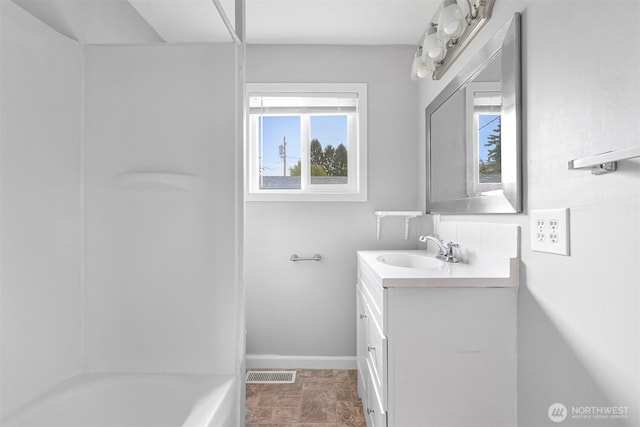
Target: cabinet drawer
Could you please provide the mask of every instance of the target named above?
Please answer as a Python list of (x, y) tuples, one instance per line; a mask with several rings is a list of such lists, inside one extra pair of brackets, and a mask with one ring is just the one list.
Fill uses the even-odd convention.
[(369, 335), (367, 347), (368, 355), (368, 359), (370, 362), (370, 368), (373, 384), (378, 390), (379, 397), (384, 408), (386, 408), (387, 396), (386, 397), (387, 371), (387, 339), (378, 324), (372, 318), (369, 325)]
[[(379, 389), (374, 385), (375, 380), (372, 375), (369, 375), (366, 380), (367, 384), (367, 398), (363, 405), (364, 414), (367, 421), (367, 427), (387, 427), (387, 422), (386, 411), (382, 404)], [(370, 374), (374, 370), (370, 364), (369, 359), (367, 362)]]
[(366, 365), (366, 361), (364, 367), (358, 367), (357, 374), (357, 387), (358, 395), (362, 401), (364, 405), (368, 398), (368, 389), (367, 382), (368, 371)]
[(383, 293), (384, 289), (370, 268), (365, 268), (362, 263), (358, 263), (358, 280), (361, 284), (372, 308), (376, 315), (376, 319), (379, 325), (384, 328), (383, 319)]
[(383, 288), (374, 283), (372, 284), (360, 279), (359, 283), (366, 301), (371, 309), (371, 316), (382, 329), (384, 325), (383, 310)]
[(370, 318), (371, 314), (366, 303), (363, 289), (362, 289), (361, 285), (357, 285), (357, 311), (356, 315), (357, 335), (357, 366), (359, 371), (366, 369), (366, 360), (368, 357), (368, 351), (367, 349), (369, 340)]

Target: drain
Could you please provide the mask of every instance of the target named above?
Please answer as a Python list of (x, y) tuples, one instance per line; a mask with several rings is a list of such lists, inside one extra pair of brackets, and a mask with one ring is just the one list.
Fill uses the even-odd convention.
[(247, 372), (246, 383), (273, 384), (278, 384), (295, 383), (296, 371), (251, 371)]

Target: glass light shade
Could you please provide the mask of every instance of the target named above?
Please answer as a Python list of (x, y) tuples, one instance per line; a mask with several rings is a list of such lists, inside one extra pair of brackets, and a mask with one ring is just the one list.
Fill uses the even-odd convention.
[(466, 26), (466, 21), (463, 13), (456, 0), (445, 0), (442, 6), (442, 10), (438, 19), (438, 37), (442, 40), (446, 41), (459, 38), (464, 33)]
[(434, 70), (433, 65), (429, 62), (424, 62), (421, 55), (415, 55), (412, 65), (411, 76), (412, 80), (422, 79), (428, 77), (432, 75)]
[(445, 58), (447, 50), (444, 42), (437, 37), (437, 31), (436, 27), (432, 25), (428, 28), (426, 36), (423, 43), (422, 58), (423, 62), (431, 61), (437, 63), (441, 61)]

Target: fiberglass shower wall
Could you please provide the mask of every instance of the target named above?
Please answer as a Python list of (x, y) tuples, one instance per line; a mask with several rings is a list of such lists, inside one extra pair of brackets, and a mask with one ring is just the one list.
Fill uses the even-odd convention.
[(233, 374), (236, 368), (237, 326), (236, 267), (236, 205), (235, 178), (236, 82), (235, 45), (229, 43), (132, 46), (85, 46), (85, 139), (84, 160), (85, 182), (85, 338), (86, 370), (93, 371), (162, 372), (205, 372)]
[(80, 373), (82, 366), (81, 197), (82, 88), (82, 49), (78, 43), (59, 34), (11, 2), (0, 1), (0, 418), (69, 376)]
[(237, 374), (242, 364), (243, 338), (238, 232), (241, 216), (237, 183), (240, 172), (237, 150), (237, 48), (234, 43), (87, 46), (65, 37), (8, 0), (0, 3), (0, 419), (70, 377), (85, 372), (189, 372)]

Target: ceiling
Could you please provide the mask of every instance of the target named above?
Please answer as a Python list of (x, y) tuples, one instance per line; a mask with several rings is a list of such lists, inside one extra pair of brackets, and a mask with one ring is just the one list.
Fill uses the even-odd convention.
[[(246, 30), (247, 44), (417, 44), (430, 19), (438, 8), (440, 0), (246, 0)], [(230, 41), (230, 36), (212, 0), (12, 0), (18, 5), (61, 33), (84, 44), (210, 42)], [(234, 0), (220, 0), (231, 23), (235, 21)]]

